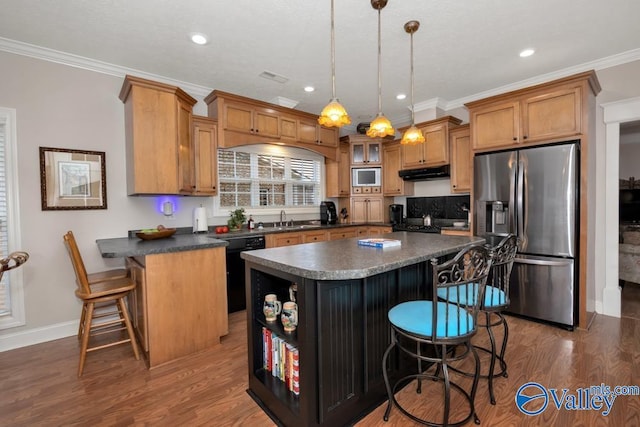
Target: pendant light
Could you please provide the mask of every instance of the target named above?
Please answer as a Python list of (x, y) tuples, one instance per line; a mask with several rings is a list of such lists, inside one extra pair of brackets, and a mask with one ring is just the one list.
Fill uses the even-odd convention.
[(411, 38), (410, 60), (411, 98), (411, 125), (404, 133), (401, 140), (401, 144), (408, 145), (414, 145), (420, 143), (424, 143), (425, 141), (422, 131), (415, 126), (414, 109), (414, 65), (413, 42), (413, 34), (419, 29), (420, 23), (416, 20), (407, 22), (404, 26), (405, 31), (410, 34)]
[(370, 127), (367, 131), (367, 136), (375, 138), (378, 137), (383, 137), (395, 135), (395, 131), (392, 126), (390, 121), (382, 114), (381, 87), (381, 9), (385, 7), (388, 0), (371, 0), (371, 4), (373, 8), (378, 10), (378, 116), (370, 123)]
[(328, 104), (323, 109), (318, 119), (318, 124), (328, 127), (340, 127), (351, 124), (351, 120), (344, 108), (336, 97), (335, 80), (335, 46), (334, 23), (334, 0), (331, 0), (331, 55), (332, 77), (332, 98)]

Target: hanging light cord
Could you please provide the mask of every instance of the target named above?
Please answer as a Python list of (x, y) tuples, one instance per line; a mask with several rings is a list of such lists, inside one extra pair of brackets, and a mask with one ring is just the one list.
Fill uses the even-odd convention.
[(381, 7), (378, 7), (378, 106), (379, 114), (382, 114), (381, 89)]
[(332, 77), (332, 99), (336, 99), (335, 71), (335, 38), (334, 31), (335, 33), (334, 26), (334, 0), (332, 0), (331, 3), (331, 55)]
[(414, 108), (415, 110), (414, 103), (414, 62), (413, 41), (413, 37), (414, 31), (411, 31), (410, 38), (411, 36), (410, 53), (411, 57), (410, 61), (411, 85), (411, 124), (413, 127), (415, 123), (414, 114)]

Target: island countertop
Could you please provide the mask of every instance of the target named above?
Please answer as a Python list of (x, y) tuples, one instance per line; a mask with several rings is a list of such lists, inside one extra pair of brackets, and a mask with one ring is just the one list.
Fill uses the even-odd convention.
[(396, 232), (383, 235), (379, 237), (401, 240), (400, 247), (377, 248), (358, 245), (359, 237), (325, 242), (312, 243), (243, 252), (241, 256), (246, 261), (302, 277), (317, 280), (336, 280), (359, 279), (456, 252), (471, 244), (483, 244), (485, 239), (475, 236), (454, 236), (425, 233)]
[(170, 237), (156, 240), (142, 240), (138, 238), (121, 238), (101, 239), (95, 240), (103, 258), (113, 258), (143, 256), (147, 255), (177, 252), (222, 247), (226, 247), (228, 242), (214, 237), (208, 234), (191, 234), (176, 234)]

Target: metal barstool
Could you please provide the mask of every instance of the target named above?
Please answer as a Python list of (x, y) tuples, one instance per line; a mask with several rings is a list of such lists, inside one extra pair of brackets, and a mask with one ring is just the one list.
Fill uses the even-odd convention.
[[(470, 341), (477, 331), (477, 316), (480, 306), (478, 302), (483, 292), (491, 264), (490, 251), (483, 246), (473, 245), (462, 250), (451, 260), (439, 265), (436, 259), (431, 261), (433, 271), (432, 288), (433, 300), (422, 300), (405, 302), (395, 306), (389, 311), (388, 316), (391, 326), (391, 343), (384, 353), (382, 362), (383, 374), (389, 401), (383, 418), (387, 422), (393, 405), (411, 419), (419, 423), (432, 426), (458, 426), (474, 418), (475, 423), (479, 423), (474, 402), (479, 376), (479, 358)], [(422, 419), (406, 410), (396, 399), (395, 392), (413, 379), (417, 380), (417, 393), (421, 393), (423, 379), (429, 379), (444, 383), (444, 411), (442, 423)], [(398, 379), (393, 386), (389, 383), (388, 359), (391, 352), (396, 346), (404, 353), (417, 360), (417, 372)], [(450, 362), (465, 359), (469, 354), (473, 355), (475, 362), (475, 375), (469, 392), (450, 380), (448, 367)], [(451, 387), (458, 391), (469, 404), (469, 413), (461, 420), (449, 422), (450, 399)], [(454, 301), (453, 294), (469, 295), (474, 304), (464, 304)], [(464, 347), (464, 353), (456, 355), (451, 350), (456, 347)], [(438, 301), (437, 296), (441, 294), (450, 297), (449, 301)], [(434, 365), (423, 370), (423, 363)], [(430, 373), (432, 367), (436, 370)]]

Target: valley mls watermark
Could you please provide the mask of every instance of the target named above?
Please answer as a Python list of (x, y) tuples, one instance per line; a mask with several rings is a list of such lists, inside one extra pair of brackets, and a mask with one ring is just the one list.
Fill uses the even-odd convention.
[(582, 388), (578, 388), (573, 392), (569, 389), (547, 388), (536, 382), (529, 382), (522, 385), (517, 391), (515, 397), (515, 404), (521, 412), (530, 416), (535, 416), (545, 411), (551, 403), (558, 410), (562, 409), (571, 411), (580, 410), (600, 411), (603, 416), (609, 415), (617, 396), (640, 396), (640, 386), (617, 386), (613, 387), (603, 384)]

